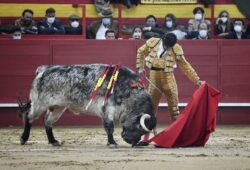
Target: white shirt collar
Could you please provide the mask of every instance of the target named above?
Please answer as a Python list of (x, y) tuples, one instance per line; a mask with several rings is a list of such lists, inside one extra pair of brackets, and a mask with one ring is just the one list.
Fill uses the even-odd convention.
[(106, 39), (105, 36), (105, 32), (109, 29), (106, 27), (102, 24), (101, 24), (96, 34), (96, 39)]
[[(163, 48), (163, 44), (162, 40), (160, 40), (159, 45), (157, 52), (157, 57), (160, 58), (160, 56), (165, 49)], [(165, 52), (164, 55), (166, 52), (165, 50)]]

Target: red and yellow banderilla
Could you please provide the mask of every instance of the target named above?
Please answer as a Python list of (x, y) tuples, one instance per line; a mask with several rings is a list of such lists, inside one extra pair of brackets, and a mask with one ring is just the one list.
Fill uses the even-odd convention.
[(117, 67), (114, 77), (113, 84), (112, 85), (111, 94), (113, 94), (115, 85), (116, 85), (117, 79), (118, 79), (119, 71), (121, 67), (120, 63)]
[(107, 87), (104, 98), (103, 105), (104, 106), (105, 106), (107, 99), (112, 85), (112, 89), (111, 94), (113, 93), (113, 90), (118, 77), (120, 66), (121, 65), (116, 65), (114, 68), (113, 72)]
[(87, 110), (90, 105), (91, 104), (93, 100), (96, 96), (98, 93), (99, 88), (101, 87), (104, 81), (109, 70), (111, 66), (109, 65), (110, 66), (106, 66), (99, 78), (95, 87), (90, 98), (88, 103), (85, 108)]

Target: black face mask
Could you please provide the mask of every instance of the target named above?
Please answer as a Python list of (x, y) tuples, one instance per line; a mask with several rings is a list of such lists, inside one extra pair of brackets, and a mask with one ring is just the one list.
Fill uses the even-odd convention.
[(22, 19), (22, 21), (25, 26), (29, 26), (32, 22), (32, 20), (28, 19)]

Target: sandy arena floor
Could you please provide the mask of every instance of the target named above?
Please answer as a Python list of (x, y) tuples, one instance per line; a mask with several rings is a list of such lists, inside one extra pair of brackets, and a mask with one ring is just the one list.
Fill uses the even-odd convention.
[[(132, 148), (121, 139), (120, 135), (121, 129), (116, 129), (115, 138), (119, 146), (115, 149), (109, 149), (106, 145), (106, 136), (103, 127), (55, 127), (54, 131), (55, 137), (64, 144), (60, 147), (53, 147), (47, 144), (46, 134), (43, 128), (33, 128), (31, 132), (31, 136), (28, 143), (22, 147), (19, 143), (19, 137), (23, 128), (0, 128), (0, 170), (42, 170), (46, 169), (61, 170), (73, 170), (77, 169), (86, 170), (118, 170), (122, 169), (127, 170), (168, 170), (192, 170), (196, 169), (201, 170), (211, 169), (216, 170), (250, 170), (250, 125), (247, 126), (219, 126), (214, 134), (213, 133), (205, 147), (197, 148), (180, 148), (168, 149), (156, 148), (152, 145), (144, 148)], [(163, 129), (159, 127), (158, 131)]]

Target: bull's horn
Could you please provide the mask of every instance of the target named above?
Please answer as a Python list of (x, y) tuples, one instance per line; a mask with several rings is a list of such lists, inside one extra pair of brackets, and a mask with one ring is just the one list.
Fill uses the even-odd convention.
[(149, 132), (150, 130), (146, 127), (145, 123), (145, 119), (149, 119), (152, 117), (148, 114), (143, 114), (145, 115), (141, 116), (140, 120), (140, 124), (145, 131)]

